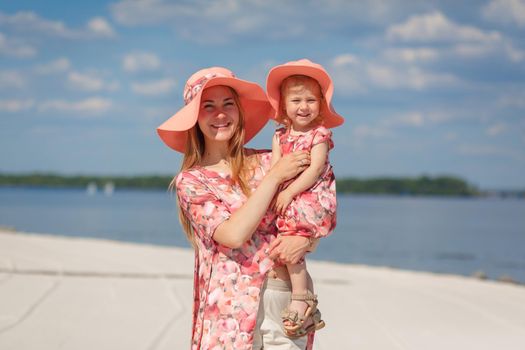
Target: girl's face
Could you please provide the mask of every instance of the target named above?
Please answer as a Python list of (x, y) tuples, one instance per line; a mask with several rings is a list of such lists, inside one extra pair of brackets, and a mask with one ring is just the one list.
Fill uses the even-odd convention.
[(206, 143), (210, 143), (229, 141), (234, 134), (239, 123), (239, 109), (236, 103), (231, 89), (225, 86), (213, 86), (204, 90), (201, 97), (201, 101), (198, 118), (198, 124), (204, 136)]
[(298, 131), (308, 131), (311, 127), (314, 120), (319, 116), (321, 95), (318, 87), (313, 84), (303, 84), (299, 85), (291, 86), (285, 89), (285, 112), (291, 122), (293, 130)]

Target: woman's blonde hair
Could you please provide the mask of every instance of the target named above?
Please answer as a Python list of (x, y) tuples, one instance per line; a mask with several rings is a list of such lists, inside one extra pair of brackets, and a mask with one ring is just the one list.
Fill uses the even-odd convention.
[(280, 124), (284, 124), (288, 129), (291, 125), (291, 121), (286, 112), (286, 107), (285, 100), (287, 95), (290, 88), (299, 87), (304, 87), (311, 88), (317, 95), (319, 99), (320, 107), (319, 115), (317, 117), (313, 122), (317, 125), (321, 125), (323, 123), (322, 108), (324, 97), (321, 87), (318, 81), (310, 76), (302, 75), (291, 75), (283, 80), (280, 86), (280, 93), (279, 112), (275, 120)]
[[(228, 144), (228, 156), (227, 160), (230, 166), (232, 183), (237, 184), (246, 196), (250, 196), (250, 191), (248, 181), (252, 167), (248, 163), (244, 147), (245, 134), (244, 119), (244, 115), (238, 94), (232, 87), (225, 86), (230, 89), (239, 112), (239, 121), (236, 129)], [(200, 164), (204, 155), (205, 147), (205, 141), (204, 136), (197, 123), (192, 128), (187, 131), (187, 137), (184, 155), (180, 171), (181, 172)], [(195, 239), (190, 219), (186, 217), (179, 203), (178, 204), (179, 220), (190, 243), (195, 247)], [(176, 177), (174, 177), (169, 186), (170, 191), (176, 189)]]

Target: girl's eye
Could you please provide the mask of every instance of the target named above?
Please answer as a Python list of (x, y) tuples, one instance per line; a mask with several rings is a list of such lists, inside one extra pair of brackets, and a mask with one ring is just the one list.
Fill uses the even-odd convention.
[(213, 106), (211, 105), (204, 105), (203, 108), (204, 110), (209, 111), (213, 110)]
[(234, 103), (232, 102), (227, 102), (224, 104), (226, 107), (230, 107), (234, 106)]

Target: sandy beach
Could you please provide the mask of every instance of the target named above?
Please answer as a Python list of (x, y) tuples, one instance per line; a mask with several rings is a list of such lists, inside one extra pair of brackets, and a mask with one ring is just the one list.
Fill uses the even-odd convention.
[[(192, 294), (193, 252), (186, 249), (134, 244), (100, 240), (0, 231), (0, 350), (93, 349), (145, 349), (189, 349)], [(316, 335), (315, 350), (340, 349), (437, 349), (491, 349), (520, 350), (525, 348), (525, 287), (521, 286), (458, 276), (407, 271), (385, 268), (311, 261), (309, 267), (315, 281), (322, 312), (328, 326)]]

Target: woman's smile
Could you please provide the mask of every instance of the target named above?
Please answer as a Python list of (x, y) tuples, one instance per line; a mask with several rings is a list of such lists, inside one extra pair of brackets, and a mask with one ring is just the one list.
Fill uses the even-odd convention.
[(239, 123), (239, 109), (233, 95), (231, 89), (225, 86), (213, 86), (204, 90), (202, 96), (198, 119), (198, 124), (206, 140), (206, 143), (213, 142), (223, 142), (228, 141), (232, 138)]

